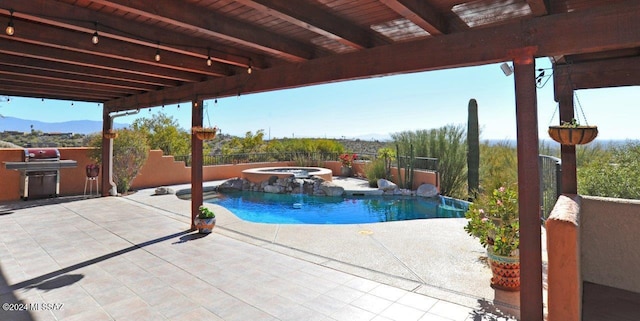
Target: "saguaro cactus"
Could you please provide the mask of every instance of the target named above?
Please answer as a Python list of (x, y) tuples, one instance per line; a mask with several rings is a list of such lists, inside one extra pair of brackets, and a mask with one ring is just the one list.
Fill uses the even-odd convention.
[(468, 148), (467, 152), (468, 184), (468, 196), (471, 201), (476, 198), (479, 187), (479, 165), (480, 161), (479, 138), (479, 131), (478, 110), (477, 101), (474, 99), (470, 99), (468, 106), (468, 116), (467, 139), (467, 144)]

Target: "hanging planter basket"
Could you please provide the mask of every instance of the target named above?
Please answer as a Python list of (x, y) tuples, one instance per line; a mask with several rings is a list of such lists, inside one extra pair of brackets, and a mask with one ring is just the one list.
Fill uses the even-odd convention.
[(209, 128), (211, 127), (192, 127), (192, 132), (198, 139), (203, 140), (210, 140), (215, 138), (217, 131), (217, 127)]
[(109, 130), (109, 131), (103, 133), (103, 137), (106, 139), (114, 139), (118, 137), (118, 133), (113, 130)]
[(597, 126), (577, 126), (573, 127), (561, 126), (549, 126), (548, 132), (551, 138), (555, 141), (559, 143), (565, 145), (580, 145), (589, 143), (595, 139), (598, 135), (598, 131)]

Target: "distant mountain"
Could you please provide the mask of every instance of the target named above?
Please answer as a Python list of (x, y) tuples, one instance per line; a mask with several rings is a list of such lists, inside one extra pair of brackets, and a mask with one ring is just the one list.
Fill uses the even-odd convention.
[[(61, 122), (57, 122), (51, 123), (32, 120), (28, 120), (11, 117), (0, 117), (0, 131), (10, 131), (31, 132), (31, 125), (33, 125), (33, 129), (47, 133), (54, 132), (58, 132), (80, 134), (89, 134), (102, 131), (102, 122), (100, 121), (85, 120)], [(128, 124), (118, 123), (114, 123), (114, 128), (118, 129), (128, 127)]]

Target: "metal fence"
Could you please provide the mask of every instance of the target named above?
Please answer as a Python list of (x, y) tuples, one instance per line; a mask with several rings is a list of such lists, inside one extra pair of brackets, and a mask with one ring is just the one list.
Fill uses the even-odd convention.
[(555, 157), (544, 155), (539, 155), (540, 183), (540, 191), (541, 217), (543, 221), (547, 219), (554, 206), (561, 191), (561, 160)]

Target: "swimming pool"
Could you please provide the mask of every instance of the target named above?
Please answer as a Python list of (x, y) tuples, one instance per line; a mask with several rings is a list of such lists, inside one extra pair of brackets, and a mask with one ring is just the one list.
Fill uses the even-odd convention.
[(431, 218), (456, 218), (463, 217), (468, 206), (468, 202), (447, 198), (384, 197), (379, 196), (373, 197), (361, 196), (333, 197), (315, 196), (303, 194), (277, 194), (257, 192), (233, 192), (218, 195), (206, 202), (220, 205), (226, 208), (243, 220), (259, 223), (290, 224), (355, 224)]

